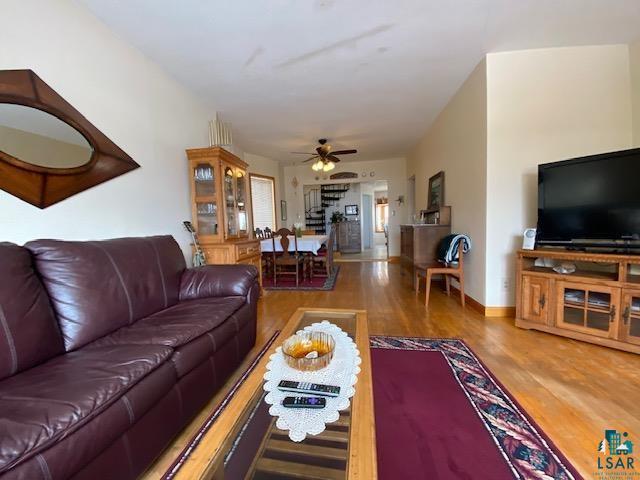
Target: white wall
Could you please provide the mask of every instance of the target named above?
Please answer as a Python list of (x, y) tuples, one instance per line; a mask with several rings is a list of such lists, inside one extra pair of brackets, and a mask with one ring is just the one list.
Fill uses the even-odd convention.
[(633, 130), (633, 145), (640, 148), (640, 39), (638, 41), (629, 45), (629, 56), (630, 64), (631, 84), (632, 106)]
[[(488, 101), (487, 230), (486, 306), (514, 305), (514, 252), (521, 244), (521, 236), (524, 228), (537, 225), (537, 164), (585, 155), (628, 148), (632, 141), (630, 83), (628, 49), (625, 45), (545, 49), (492, 54), (487, 56)], [(454, 218), (458, 211), (453, 209)]]
[(427, 207), (427, 179), (441, 170), (445, 171), (445, 204), (452, 206), (452, 232), (470, 234), (473, 246), (472, 250), (465, 258), (465, 271), (466, 291), (472, 297), (484, 305), (485, 293), (485, 252), (486, 200), (486, 68), (484, 60), (477, 66), (437, 118), (428, 131), (407, 157), (407, 172), (409, 176), (415, 174), (416, 191), (415, 198), (416, 211)]
[(279, 162), (270, 158), (245, 152), (243, 156), (244, 161), (249, 164), (248, 171), (251, 173), (257, 174), (265, 176), (273, 177), (275, 182), (275, 186), (276, 222), (277, 228), (283, 227), (281, 219), (281, 212), (280, 201), (282, 198), (282, 193), (281, 186), (282, 182), (281, 171), (281, 166)]
[(188, 253), (189, 236), (183, 229), (181, 222), (190, 218), (188, 173), (185, 148), (208, 146), (208, 128), (209, 110), (199, 101), (136, 50), (126, 44), (83, 8), (70, 1), (3, 0), (2, 5), (3, 26), (0, 30), (0, 69), (31, 69), (141, 165), (138, 169), (42, 210), (0, 191), (0, 239), (19, 243), (38, 238), (89, 239), (172, 233), (184, 249)]
[[(406, 215), (406, 203), (400, 204), (395, 200), (401, 195), (406, 197), (406, 184), (407, 180), (405, 158), (392, 158), (394, 159), (354, 162), (340, 162), (330, 174), (347, 171), (355, 172), (361, 175), (358, 180), (352, 179), (348, 180), (334, 181), (338, 183), (352, 183), (379, 180), (387, 180), (389, 195), (389, 208), (390, 256), (400, 256), (400, 238), (399, 225), (404, 222)], [(295, 222), (304, 222), (304, 206), (303, 185), (319, 185), (333, 182), (328, 180), (328, 175), (315, 173), (307, 164), (284, 167), (284, 178), (285, 198), (287, 202), (288, 216), (286, 224), (290, 225)], [(295, 176), (299, 185), (294, 189), (292, 182)]]

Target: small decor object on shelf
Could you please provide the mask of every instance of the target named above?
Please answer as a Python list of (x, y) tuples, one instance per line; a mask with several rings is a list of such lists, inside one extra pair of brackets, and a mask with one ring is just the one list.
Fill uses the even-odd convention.
[(282, 352), (287, 365), (297, 370), (306, 371), (312, 371), (319, 370), (328, 366), (333, 356), (335, 348), (335, 341), (329, 334), (322, 332), (309, 331), (299, 333), (290, 337), (283, 343)]
[(429, 178), (428, 183), (428, 196), (427, 209), (429, 210), (438, 208), (444, 205), (444, 171), (441, 171)]
[(535, 250), (536, 228), (526, 228), (523, 234), (523, 244), (522, 248), (525, 250)]
[(331, 216), (331, 223), (334, 224), (342, 222), (345, 218), (343, 214), (342, 213), (338, 211), (334, 211)]
[(346, 205), (345, 208), (345, 215), (358, 215), (358, 205)]
[(575, 264), (571, 263), (564, 262), (559, 265), (554, 267), (553, 266), (553, 271), (560, 274), (571, 274), (575, 272), (576, 268)]

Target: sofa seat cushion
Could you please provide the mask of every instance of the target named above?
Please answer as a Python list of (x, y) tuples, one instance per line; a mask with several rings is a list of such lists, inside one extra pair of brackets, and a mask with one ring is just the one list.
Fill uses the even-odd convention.
[[(177, 374), (180, 378), (205, 361), (212, 361), (213, 355), (224, 347), (227, 343), (231, 342), (234, 344), (232, 349), (239, 355), (240, 347), (238, 334), (251, 319), (251, 307), (245, 303), (240, 309), (235, 312), (224, 322), (218, 326), (186, 344), (176, 348), (170, 359), (175, 366)], [(216, 364), (212, 368), (217, 369)]]
[(125, 327), (96, 341), (92, 345), (111, 345), (144, 344), (164, 345), (175, 348), (186, 344), (223, 323), (246, 302), (245, 297), (213, 297), (181, 302), (160, 312), (140, 320), (131, 326)]
[(84, 349), (63, 355), (0, 382), (0, 474), (22, 460), (37, 454), (70, 435), (102, 412), (146, 376), (169, 358), (172, 348), (150, 345), (144, 346), (128, 345)]
[(169, 346), (175, 349), (171, 359), (175, 366), (178, 377), (182, 377), (208, 358), (237, 332), (245, 321), (246, 315), (237, 312), (247, 305), (244, 297), (213, 297), (181, 302), (168, 309), (141, 320), (129, 327), (123, 328), (93, 343), (92, 346), (139, 344), (152, 344)]

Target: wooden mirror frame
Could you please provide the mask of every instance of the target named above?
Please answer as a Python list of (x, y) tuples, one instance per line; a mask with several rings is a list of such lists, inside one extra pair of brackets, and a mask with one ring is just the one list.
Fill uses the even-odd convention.
[(0, 189), (5, 191), (33, 205), (43, 209), (67, 198), (139, 167), (137, 163), (86, 119), (83, 115), (67, 102), (31, 70), (0, 70), (0, 102), (31, 107), (48, 113), (74, 128), (83, 135), (93, 150), (90, 161), (84, 165), (73, 168), (50, 168), (34, 165), (12, 156), (0, 150)]

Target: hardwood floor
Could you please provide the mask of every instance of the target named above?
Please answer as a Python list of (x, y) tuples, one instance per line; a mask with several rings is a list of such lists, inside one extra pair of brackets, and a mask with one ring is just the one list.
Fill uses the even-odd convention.
[[(280, 329), (297, 307), (323, 307), (367, 309), (370, 334), (431, 337), (458, 337), (465, 341), (586, 478), (592, 478), (596, 467), (597, 445), (604, 435), (604, 430), (612, 428), (629, 432), (632, 441), (640, 445), (640, 356), (538, 332), (515, 328), (513, 319), (484, 317), (470, 308), (462, 309), (456, 296), (449, 298), (433, 286), (429, 312), (424, 308), (422, 295), (417, 299), (411, 289), (411, 277), (400, 275), (400, 265), (384, 262), (342, 263), (335, 291), (266, 291), (259, 303), (257, 350), (276, 330)], [(178, 452), (209, 409), (205, 409), (200, 417), (192, 423), (149, 472), (149, 478), (155, 478)]]

